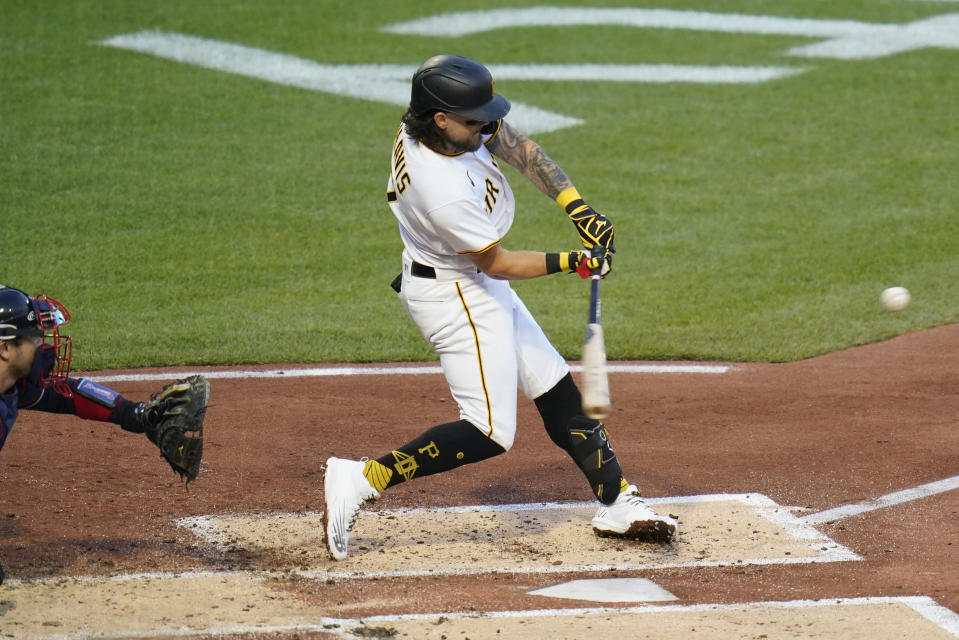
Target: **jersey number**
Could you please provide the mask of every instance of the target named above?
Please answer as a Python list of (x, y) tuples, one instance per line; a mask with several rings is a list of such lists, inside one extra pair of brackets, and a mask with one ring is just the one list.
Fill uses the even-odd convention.
[(485, 205), (488, 213), (492, 213), (493, 207), (495, 205), (498, 193), (499, 193), (500, 189), (496, 187), (490, 178), (486, 178), (485, 182), (486, 188), (486, 195), (484, 199)]

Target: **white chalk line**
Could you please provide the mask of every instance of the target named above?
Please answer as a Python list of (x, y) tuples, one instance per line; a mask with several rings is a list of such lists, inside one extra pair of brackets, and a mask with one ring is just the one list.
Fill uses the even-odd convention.
[(372, 626), (391, 622), (416, 621), (434, 621), (441, 617), (460, 620), (477, 619), (497, 619), (565, 616), (580, 616), (638, 614), (664, 612), (676, 612), (691, 613), (764, 609), (778, 609), (782, 610), (840, 606), (856, 606), (880, 604), (904, 604), (945, 631), (959, 637), (959, 615), (937, 603), (928, 596), (872, 597), (782, 601), (761, 601), (729, 604), (657, 605), (642, 605), (630, 607), (595, 607), (571, 609), (552, 609), (458, 613), (411, 614), (374, 616), (358, 619), (346, 619), (328, 618), (321, 621), (320, 626), (340, 625), (332, 631), (341, 637), (355, 637), (352, 631), (362, 626)]
[[(391, 623), (433, 621), (443, 618), (451, 620), (532, 618), (639, 614), (654, 613), (696, 613), (766, 610), (772, 609), (784, 611), (819, 607), (885, 605), (901, 604), (908, 607), (944, 631), (959, 638), (959, 615), (926, 596), (877, 596), (871, 597), (781, 601), (757, 601), (728, 604), (656, 604), (625, 607), (589, 607), (566, 609), (509, 610), (505, 611), (476, 611), (468, 613), (444, 612), (421, 614), (404, 614), (373, 616), (361, 618), (342, 618), (320, 617), (316, 623), (295, 623), (284, 625), (226, 625), (200, 629), (188, 629), (172, 627), (140, 631), (97, 633), (97, 638), (127, 638), (164, 636), (169, 637), (186, 637), (254, 633), (324, 632), (338, 637), (352, 640), (356, 638), (355, 630)], [(44, 640), (70, 640), (81, 637), (73, 634), (44, 635)]]
[[(442, 368), (436, 365), (420, 366), (401, 366), (343, 367), (322, 367), (257, 370), (234, 369), (208, 371), (199, 369), (191, 370), (170, 370), (158, 372), (87, 375), (77, 374), (77, 376), (99, 383), (113, 382), (162, 381), (181, 379), (191, 375), (201, 374), (210, 379), (266, 379), (275, 378), (372, 376), (429, 375), (442, 374)], [(734, 369), (731, 365), (664, 364), (608, 364), (609, 373), (644, 374), (706, 374), (710, 375), (723, 374)], [(582, 372), (582, 365), (571, 364), (570, 369), (575, 372)]]
[(852, 516), (928, 497), (959, 488), (959, 475), (928, 483), (916, 487), (895, 492), (876, 498), (849, 505), (844, 505), (816, 513), (803, 516), (798, 519), (807, 524), (814, 525), (848, 518)]
[(829, 542), (834, 547), (817, 556), (802, 558), (791, 557), (771, 558), (748, 558), (736, 562), (703, 560), (673, 562), (652, 567), (648, 564), (632, 563), (587, 564), (572, 566), (568, 565), (552, 567), (501, 567), (470, 569), (464, 568), (440, 570), (407, 570), (364, 572), (326, 571), (295, 569), (288, 572), (306, 579), (319, 580), (329, 579), (374, 580), (389, 578), (412, 578), (450, 576), (460, 577), (482, 575), (537, 575), (612, 572), (675, 569), (687, 569), (711, 567), (788, 565), (797, 564), (825, 564), (847, 561), (861, 561), (862, 557), (836, 543)]

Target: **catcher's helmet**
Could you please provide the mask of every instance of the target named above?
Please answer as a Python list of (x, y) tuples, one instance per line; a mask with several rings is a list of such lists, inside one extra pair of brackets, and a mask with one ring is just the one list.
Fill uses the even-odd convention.
[(431, 57), (422, 64), (413, 75), (410, 106), (414, 116), (421, 116), (431, 111), (440, 111), (457, 114), (465, 118), (491, 122), (503, 118), (509, 111), (511, 106), (508, 100), (494, 92), (493, 79), (488, 69), (474, 60), (456, 55), (445, 54)]
[(63, 395), (70, 396), (72, 392), (67, 383), (72, 355), (72, 338), (60, 334), (59, 327), (70, 321), (70, 314), (61, 303), (45, 295), (39, 295), (34, 298), (17, 289), (0, 285), (0, 340), (6, 341), (22, 337), (34, 337), (43, 339), (42, 349), (53, 353), (53, 367), (40, 379), (44, 386), (55, 386)]

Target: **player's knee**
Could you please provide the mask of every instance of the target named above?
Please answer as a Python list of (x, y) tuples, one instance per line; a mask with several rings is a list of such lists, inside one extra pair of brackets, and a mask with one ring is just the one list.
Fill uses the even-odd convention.
[(494, 428), (490, 433), (489, 440), (502, 448), (503, 452), (509, 451), (513, 446), (515, 438), (515, 424), (511, 430)]
[(440, 426), (445, 429), (444, 438), (436, 438), (437, 441), (449, 439), (449, 442), (444, 442), (444, 449), (456, 452), (455, 456), (460, 464), (468, 464), (481, 461), (504, 453), (507, 449), (489, 436), (483, 430), (467, 420), (460, 421)]
[(516, 430), (516, 425), (515, 416), (512, 420), (494, 417), (492, 425), (490, 425), (484, 421), (474, 420), (467, 417), (463, 419), (484, 435), (490, 440), (498, 445), (505, 451), (510, 450), (514, 442)]
[(581, 416), (576, 416), (568, 422), (569, 446), (569, 453), (585, 475), (596, 497), (605, 504), (611, 504), (619, 494), (622, 475), (622, 470), (617, 458), (609, 442), (605, 426), (597, 421)]
[(581, 415), (581, 396), (572, 378), (571, 374), (567, 374), (551, 389), (539, 397), (535, 398), (534, 402), (541, 416), (547, 433), (552, 441), (561, 448), (569, 452), (569, 437), (568, 426), (575, 417)]

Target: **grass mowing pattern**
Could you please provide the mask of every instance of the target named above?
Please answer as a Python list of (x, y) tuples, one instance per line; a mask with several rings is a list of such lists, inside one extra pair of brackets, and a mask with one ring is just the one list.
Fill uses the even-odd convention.
[[(295, 0), (278, 8), (241, 2), (80, 2), (39, 8), (28, 2), (11, 2), (0, 28), (0, 146), (0, 230), (4, 239), (0, 282), (57, 297), (71, 309), (77, 368), (299, 361), (431, 360), (433, 356), (387, 285), (398, 270), (399, 238), (383, 196), (391, 142), (402, 110), (394, 106), (274, 85), (93, 44), (108, 36), (148, 29), (176, 31), (288, 53), (327, 63), (418, 63), (435, 52), (454, 51), (492, 63), (553, 62), (796, 65), (807, 72), (756, 86), (502, 81), (496, 88), (510, 98), (586, 120), (586, 125), (535, 136), (573, 179), (587, 200), (616, 223), (618, 254), (604, 288), (604, 320), (610, 359), (795, 360), (958, 320), (959, 291), (958, 126), (954, 97), (959, 94), (959, 51), (929, 48), (866, 61), (809, 60), (784, 55), (806, 38), (594, 26), (503, 30), (451, 39), (382, 34), (387, 23), (449, 11), (481, 9), (476, 3), (374, 2), (355, 4)], [(572, 276), (554, 276), (514, 285), (565, 357), (579, 358), (589, 287)], [(952, 11), (949, 5), (915, 2), (742, 1), (724, 4), (723, 12), (902, 23)], [(577, 237), (561, 211), (508, 168), (519, 204), (518, 220), (503, 246), (558, 251), (577, 247)], [(888, 285), (906, 285), (913, 294), (912, 306), (897, 315), (880, 312), (878, 294)], [(648, 6), (716, 11), (709, 3), (663, 2)], [(532, 2), (494, 2), (481, 8), (537, 5)]]

